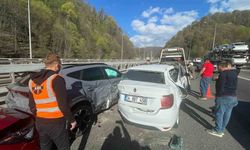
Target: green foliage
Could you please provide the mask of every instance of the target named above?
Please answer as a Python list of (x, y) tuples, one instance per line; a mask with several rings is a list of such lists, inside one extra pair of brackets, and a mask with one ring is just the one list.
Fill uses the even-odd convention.
[[(48, 51), (53, 51), (58, 53), (65, 58), (78, 58), (99, 59), (120, 58), (121, 54), (122, 35), (122, 31), (117, 25), (114, 19), (106, 14), (104, 10), (97, 11), (81, 0), (30, 0), (31, 18), (32, 45), (33, 57), (44, 57)], [(28, 23), (27, 12), (27, 0), (1, 0), (0, 3), (0, 57), (29, 57)], [(133, 58), (135, 53), (133, 45), (127, 36), (123, 34), (124, 51), (124, 58)]]
[(187, 54), (190, 53), (190, 57), (201, 57), (205, 55), (208, 51), (212, 49), (214, 34), (216, 28), (215, 45), (228, 44), (235, 42), (243, 41), (250, 45), (250, 13), (249, 9), (244, 11), (235, 11), (231, 13), (217, 13), (213, 15), (209, 15), (202, 18), (199, 22), (197, 20), (190, 25), (185, 28), (181, 31), (169, 41), (166, 43), (165, 47), (171, 47), (175, 46), (182, 47), (186, 50)]

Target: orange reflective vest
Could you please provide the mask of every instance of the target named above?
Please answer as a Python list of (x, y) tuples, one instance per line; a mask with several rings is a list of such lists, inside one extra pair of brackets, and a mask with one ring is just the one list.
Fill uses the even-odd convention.
[(57, 75), (58, 77), (58, 74), (53, 74), (55, 75), (52, 75), (40, 85), (38, 85), (31, 80), (29, 82), (29, 88), (33, 96), (35, 102), (37, 113), (36, 111), (36, 116), (40, 118), (46, 118), (48, 119), (59, 118), (63, 117), (63, 113), (61, 111), (58, 106), (58, 104), (54, 91), (52, 87), (52, 82)]

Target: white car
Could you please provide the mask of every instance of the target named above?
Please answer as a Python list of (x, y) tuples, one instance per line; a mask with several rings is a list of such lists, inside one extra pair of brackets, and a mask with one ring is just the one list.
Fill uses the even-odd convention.
[(229, 45), (228, 49), (231, 51), (240, 52), (245, 52), (249, 50), (248, 45), (245, 44), (245, 42), (236, 42), (238, 43), (233, 43)]
[(166, 131), (171, 129), (174, 125), (179, 123), (179, 112), (180, 106), (182, 99), (186, 94), (187, 84), (187, 76), (182, 75), (180, 66), (178, 65), (155, 64), (153, 65), (147, 65), (137, 66), (129, 69), (122, 79), (118, 85), (118, 88), (120, 92), (120, 98), (118, 102), (118, 109), (123, 118), (127, 121), (137, 124), (147, 126), (154, 127), (162, 131)]

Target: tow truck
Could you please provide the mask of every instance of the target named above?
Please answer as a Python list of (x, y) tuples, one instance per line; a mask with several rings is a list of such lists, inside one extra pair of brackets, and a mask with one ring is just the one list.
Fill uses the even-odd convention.
[(173, 47), (175, 48), (165, 48), (161, 50), (160, 60), (159, 63), (162, 64), (174, 65), (175, 67), (179, 69), (179, 73), (178, 76), (180, 79), (182, 86), (187, 93), (187, 90), (190, 90), (190, 82), (189, 77), (190, 75), (187, 66), (187, 61), (185, 56), (185, 52), (183, 48), (177, 47)]

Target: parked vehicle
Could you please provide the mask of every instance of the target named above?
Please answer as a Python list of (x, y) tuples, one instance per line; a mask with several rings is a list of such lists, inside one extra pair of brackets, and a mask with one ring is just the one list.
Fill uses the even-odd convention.
[(186, 74), (189, 74), (189, 71), (187, 66), (187, 62), (188, 62), (185, 56), (185, 53), (183, 48), (175, 47), (173, 48), (165, 48), (161, 50), (160, 61), (159, 63), (162, 64), (166, 64), (171, 65), (178, 66), (179, 69), (180, 67), (180, 72), (183, 78), (181, 79), (187, 81), (186, 85), (190, 90), (190, 83), (189, 76)]
[(1, 108), (0, 106), (0, 149), (3, 150), (38, 150), (40, 149), (39, 144), (38, 134), (35, 129), (34, 126), (34, 120), (33, 116), (25, 112), (19, 111), (21, 110), (6, 108)]
[(249, 47), (248, 49), (248, 45), (245, 44), (245, 42), (235, 42), (237, 43), (233, 43), (228, 46), (228, 50), (230, 51), (239, 52), (244, 52), (248, 51)]
[(240, 67), (244, 65), (248, 62), (249, 54), (248, 50), (249, 50), (248, 44), (247, 46), (245, 43), (246, 42), (235, 42), (237, 43), (232, 43), (228, 45), (229, 44), (224, 44), (216, 47), (210, 52), (209, 52), (208, 56), (212, 61), (217, 63), (217, 64), (221, 62), (222, 61), (231, 61), (233, 65), (237, 66), (235, 67)]
[[(115, 69), (105, 64), (99, 63), (97, 64), (93, 64), (75, 65), (77, 64), (64, 65), (60, 73), (64, 78), (66, 82), (66, 86), (68, 98), (72, 111), (79, 126), (80, 130), (76, 132), (83, 131), (92, 124), (92, 116), (104, 110), (109, 109), (113, 105), (117, 103), (118, 101), (119, 94), (117, 86), (121, 78), (121, 73)], [(29, 93), (28, 84), (31, 73), (24, 75), (20, 80), (15, 83), (8, 85), (7, 87), (9, 91), (7, 95), (5, 100), (8, 107), (13, 108), (17, 108), (27, 112), (29, 112), (28, 99)]]
[(118, 85), (120, 93), (120, 97), (118, 103), (118, 109), (123, 119), (136, 124), (153, 127), (158, 129), (162, 131), (166, 131), (171, 129), (174, 125), (179, 123), (179, 113), (180, 105), (182, 100), (187, 94), (187, 80), (182, 80), (181, 69), (178, 65), (174, 66), (172, 65), (158, 64), (153, 65), (145, 65), (129, 68), (127, 72), (124, 76), (122, 80)]

